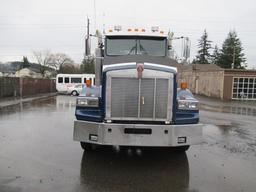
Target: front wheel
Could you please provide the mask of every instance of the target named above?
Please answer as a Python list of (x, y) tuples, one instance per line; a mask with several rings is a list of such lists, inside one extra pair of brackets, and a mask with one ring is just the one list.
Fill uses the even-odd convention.
[(93, 147), (91, 143), (81, 142), (80, 142), (82, 149), (86, 151), (92, 151), (93, 149)]

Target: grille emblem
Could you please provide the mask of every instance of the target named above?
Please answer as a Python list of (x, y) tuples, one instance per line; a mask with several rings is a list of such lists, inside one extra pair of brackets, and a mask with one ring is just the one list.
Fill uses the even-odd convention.
[(144, 64), (142, 63), (137, 63), (137, 66), (136, 66), (138, 74), (138, 78), (141, 79), (142, 78), (142, 74), (144, 70)]
[(142, 101), (142, 105), (146, 104), (145, 103), (145, 99), (144, 96), (141, 96)]

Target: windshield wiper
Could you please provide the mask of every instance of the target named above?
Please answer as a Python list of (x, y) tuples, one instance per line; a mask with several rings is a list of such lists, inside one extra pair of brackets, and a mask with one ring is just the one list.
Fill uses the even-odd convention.
[[(133, 51), (137, 50), (136, 49), (136, 45), (134, 45), (131, 49), (127, 55), (131, 55)], [(134, 54), (135, 54), (135, 53), (134, 52)]]
[(140, 43), (139, 41), (140, 53), (144, 53), (142, 54), (148, 55), (148, 53), (145, 49)]

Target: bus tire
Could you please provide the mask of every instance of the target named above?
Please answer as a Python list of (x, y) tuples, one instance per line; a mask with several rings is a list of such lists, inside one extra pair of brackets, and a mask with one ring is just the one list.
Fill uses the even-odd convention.
[(78, 92), (74, 90), (74, 91), (71, 92), (71, 95), (74, 96), (78, 96)]

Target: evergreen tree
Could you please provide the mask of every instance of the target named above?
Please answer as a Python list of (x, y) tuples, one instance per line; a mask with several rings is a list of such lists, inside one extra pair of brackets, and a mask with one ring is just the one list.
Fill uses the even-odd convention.
[(235, 69), (242, 69), (246, 68), (246, 59), (244, 53), (242, 53), (243, 50), (242, 45), (240, 40), (237, 36), (237, 33), (234, 31), (230, 31), (228, 34), (228, 35), (222, 46), (221, 52), (218, 61), (218, 65), (223, 68), (229, 68), (229, 69), (233, 67)]
[(219, 60), (220, 55), (220, 51), (217, 45), (215, 45), (215, 47), (213, 51), (213, 53), (211, 57), (211, 63), (213, 64), (217, 64)]
[(95, 68), (94, 64), (95, 66), (95, 61), (93, 57), (89, 57), (85, 59), (82, 61), (81, 67), (80, 65), (80, 70), (82, 73), (93, 74), (95, 73)]
[(21, 69), (30, 67), (30, 62), (29, 62), (27, 57), (23, 56), (23, 58), (22, 63), (20, 67)]
[(210, 58), (211, 56), (209, 51), (211, 48), (211, 42), (213, 42), (208, 40), (208, 35), (205, 29), (204, 32), (202, 36), (198, 41), (198, 46), (199, 50), (198, 51), (198, 56), (197, 54), (196, 59), (193, 60), (193, 63), (204, 64), (209, 64)]

